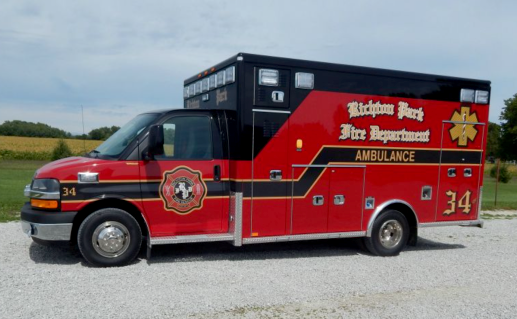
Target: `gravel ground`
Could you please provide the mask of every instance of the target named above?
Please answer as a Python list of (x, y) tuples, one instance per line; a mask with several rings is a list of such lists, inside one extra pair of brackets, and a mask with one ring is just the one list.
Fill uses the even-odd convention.
[(397, 257), (390, 258), (374, 257), (362, 252), (354, 240), (333, 240), (257, 245), (236, 248), (224, 243), (166, 246), (153, 248), (153, 257), (149, 262), (143, 257), (129, 266), (118, 268), (92, 268), (85, 263), (77, 251), (64, 247), (46, 247), (35, 244), (21, 233), (19, 222), (0, 224), (0, 318), (94, 318), (109, 316), (124, 318), (228, 318), (294, 318), (299, 317), (322, 318), (401, 318), (517, 318), (517, 219), (495, 219), (486, 221), (485, 228), (447, 227), (421, 229), (418, 246), (408, 248)]

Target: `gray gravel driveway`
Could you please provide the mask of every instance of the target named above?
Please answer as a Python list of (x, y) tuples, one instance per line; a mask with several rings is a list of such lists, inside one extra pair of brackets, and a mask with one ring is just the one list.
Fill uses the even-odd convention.
[(226, 243), (162, 246), (153, 249), (153, 257), (149, 262), (143, 257), (129, 266), (118, 268), (94, 268), (87, 265), (76, 251), (70, 251), (68, 247), (46, 247), (35, 244), (21, 233), (19, 222), (0, 224), (0, 318), (169, 318), (173, 317), (214, 318), (291, 318), (295, 317), (314, 318), (517, 318), (517, 219), (487, 220), (484, 229), (475, 228), (449, 227), (421, 229), (418, 247), (409, 247), (397, 257), (387, 258), (369, 256), (358, 248), (355, 240), (332, 240), (256, 245), (235, 248)]

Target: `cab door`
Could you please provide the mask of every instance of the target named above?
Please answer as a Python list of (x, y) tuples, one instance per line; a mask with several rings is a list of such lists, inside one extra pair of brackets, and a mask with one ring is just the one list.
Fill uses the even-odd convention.
[(153, 160), (143, 161), (140, 169), (142, 200), (151, 230), (152, 236), (157, 237), (166, 236), (226, 232), (228, 225), (227, 219), (229, 201), (228, 192), (223, 181), (227, 181), (228, 161), (222, 158), (222, 144), (217, 119), (207, 112), (189, 113), (174, 115), (164, 119), (161, 123), (163, 128), (164, 144), (162, 148)]

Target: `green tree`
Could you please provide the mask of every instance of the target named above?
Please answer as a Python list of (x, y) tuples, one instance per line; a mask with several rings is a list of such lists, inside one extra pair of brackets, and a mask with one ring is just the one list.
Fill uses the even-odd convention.
[(499, 147), (501, 135), (501, 127), (500, 125), (495, 123), (489, 122), (488, 130), (487, 143), (487, 150), (486, 155), (489, 156), (498, 157), (499, 155)]
[(501, 158), (505, 160), (517, 160), (517, 93), (513, 97), (504, 101), (505, 105), (502, 111), (500, 118), (502, 122), (501, 127), (501, 133), (500, 150)]
[(88, 133), (88, 137), (93, 140), (105, 140), (115, 133), (117, 131), (121, 128), (117, 126), (113, 126), (111, 127), (104, 127), (98, 128), (93, 130)]
[(54, 161), (60, 159), (72, 156), (72, 152), (67, 144), (64, 139), (59, 139), (57, 144), (55, 148), (53, 150), (51, 159)]
[(11, 121), (6, 121), (0, 125), (0, 135), (9, 136), (39, 137), (59, 138), (63, 138), (70, 137), (71, 134), (62, 130), (52, 127), (46, 124), (41, 123), (37, 123), (15, 120)]

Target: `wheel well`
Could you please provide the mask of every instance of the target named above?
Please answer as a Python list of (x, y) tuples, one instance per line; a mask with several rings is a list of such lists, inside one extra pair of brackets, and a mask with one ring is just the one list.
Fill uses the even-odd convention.
[(92, 213), (100, 209), (105, 208), (116, 208), (121, 209), (127, 212), (133, 216), (138, 222), (142, 232), (142, 237), (148, 237), (148, 227), (146, 222), (143, 217), (142, 213), (140, 211), (136, 206), (129, 202), (121, 199), (111, 198), (100, 200), (91, 203), (82, 208), (77, 214), (74, 219), (71, 237), (71, 241), (75, 243), (77, 240), (77, 236), (78, 230), (82, 222)]
[(383, 212), (389, 210), (396, 210), (400, 212), (405, 216), (410, 228), (410, 233), (408, 239), (408, 245), (415, 246), (417, 241), (418, 235), (418, 224), (416, 216), (414, 211), (408, 206), (402, 203), (394, 203), (387, 206), (383, 209)]

